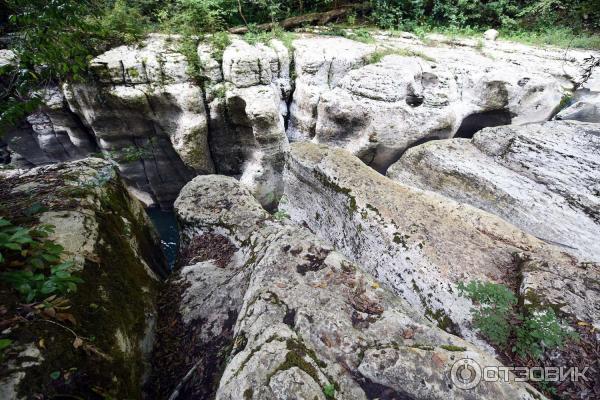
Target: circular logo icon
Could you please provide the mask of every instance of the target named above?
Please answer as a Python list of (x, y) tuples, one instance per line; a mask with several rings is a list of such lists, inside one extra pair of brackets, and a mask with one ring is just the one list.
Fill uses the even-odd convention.
[(479, 384), (482, 378), (482, 371), (480, 365), (472, 359), (463, 358), (456, 361), (453, 365), (451, 371), (451, 380), (459, 389), (468, 390), (474, 388)]

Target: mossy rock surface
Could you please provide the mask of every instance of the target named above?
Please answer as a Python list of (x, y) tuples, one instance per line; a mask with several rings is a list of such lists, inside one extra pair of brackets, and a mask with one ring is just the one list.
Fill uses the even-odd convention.
[[(84, 280), (76, 292), (66, 295), (71, 308), (63, 311), (73, 316), (68, 318), (44, 317), (23, 304), (16, 292), (4, 282), (0, 282), (0, 302), (7, 308), (1, 318), (9, 327), (0, 337), (12, 340), (12, 344), (4, 353), (3, 364), (0, 368), (1, 398), (53, 398), (57, 396), (92, 399), (99, 398), (142, 398), (142, 381), (148, 372), (148, 356), (151, 348), (156, 316), (155, 307), (156, 296), (166, 265), (156, 235), (139, 203), (130, 197), (111, 164), (99, 159), (88, 159), (69, 163), (39, 168), (25, 172), (12, 172), (0, 176), (1, 216), (23, 226), (33, 226), (51, 221), (56, 227), (53, 239), (65, 248), (64, 258), (74, 261), (75, 274)], [(25, 212), (33, 204), (42, 204), (44, 211), (33, 216)]]

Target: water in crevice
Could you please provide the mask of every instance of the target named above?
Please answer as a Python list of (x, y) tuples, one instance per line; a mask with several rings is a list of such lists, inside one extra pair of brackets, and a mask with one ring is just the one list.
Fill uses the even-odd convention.
[(161, 246), (166, 258), (167, 258), (169, 269), (173, 269), (176, 260), (179, 241), (179, 234), (175, 214), (173, 210), (165, 211), (157, 207), (155, 208), (150, 208), (146, 210), (161, 239)]

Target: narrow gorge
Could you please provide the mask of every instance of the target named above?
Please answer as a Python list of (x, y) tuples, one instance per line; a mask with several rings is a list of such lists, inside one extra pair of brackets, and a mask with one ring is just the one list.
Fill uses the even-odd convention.
[[(9, 279), (0, 282), (0, 341), (11, 345), (0, 349), (0, 399), (240, 399), (371, 400), (600, 398), (600, 71), (588, 65), (600, 56), (598, 51), (531, 46), (489, 37), (470, 39), (377, 30), (365, 41), (352, 28), (333, 33), (325, 27), (313, 27), (260, 42), (241, 35), (197, 39), (192, 56), (182, 51), (187, 37), (153, 33), (138, 44), (117, 46), (89, 60), (90, 78), (38, 89), (42, 104), (0, 138), (0, 265), (10, 257), (45, 259), (76, 289), (65, 299), (46, 287)], [(547, 381), (520, 379), (513, 372), (500, 379), (464, 378), (462, 361), (481, 367), (576, 367), (585, 371), (580, 380)], [(17, 55), (0, 49), (0, 68), (16, 65)]]

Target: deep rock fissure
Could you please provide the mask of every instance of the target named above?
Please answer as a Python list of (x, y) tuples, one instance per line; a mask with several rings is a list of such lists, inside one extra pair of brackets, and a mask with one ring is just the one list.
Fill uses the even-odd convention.
[(498, 110), (486, 111), (472, 114), (464, 118), (462, 122), (454, 136), (454, 138), (471, 138), (480, 130), (487, 127), (493, 127), (505, 125), (510, 125), (512, 121), (512, 116), (510, 112), (505, 109)]

